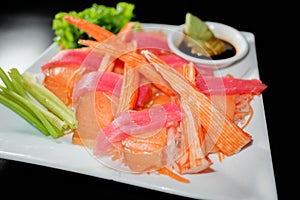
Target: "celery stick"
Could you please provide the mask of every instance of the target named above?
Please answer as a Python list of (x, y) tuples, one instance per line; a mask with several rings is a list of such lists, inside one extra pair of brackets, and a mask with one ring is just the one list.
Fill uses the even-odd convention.
[(29, 97), (26, 92), (23, 86), (24, 83), (23, 78), (22, 76), (16, 68), (12, 68), (9, 73), (9, 75), (11, 78), (12, 85), (14, 89), (14, 91), (24, 97), (29, 98)]
[(40, 92), (34, 89), (36, 88), (32, 87), (27, 91), (31, 94), (31, 95), (35, 97), (40, 103), (46, 107), (53, 113), (59, 117), (60, 119), (64, 121), (73, 129), (76, 127), (76, 122), (74, 121), (74, 117), (69, 115), (68, 113), (64, 112), (61, 108), (57, 103), (50, 100), (46, 97)]
[(0, 66), (0, 78), (6, 87), (0, 85), (0, 103), (4, 105), (22, 117), (45, 135), (51, 135), (54, 139), (63, 136), (65, 132), (71, 129), (74, 130), (77, 128), (77, 121), (73, 112), (65, 104), (46, 88), (36, 80), (34, 75), (28, 72), (23, 75), (15, 68), (12, 68), (7, 74)]
[(3, 90), (4, 92), (14, 99), (19, 100), (17, 101), (22, 102), (23, 107), (26, 107), (32, 111), (45, 127), (48, 131), (51, 136), (55, 138), (56, 138), (60, 135), (57, 131), (57, 129), (54, 129), (53, 124), (50, 123), (47, 119), (40, 111), (37, 107), (37, 104), (34, 102), (25, 98), (24, 98), (16, 93), (12, 91), (8, 90)]
[(0, 103), (4, 105), (11, 110), (12, 110), (17, 114), (27, 121), (33, 126), (39, 130), (45, 135), (48, 136), (49, 134), (48, 130), (45, 127), (38, 119), (25, 109), (24, 108), (13, 101), (7, 98), (3, 95), (0, 92)]
[(10, 79), (1, 67), (0, 68), (0, 78), (1, 78), (3, 82), (6, 86), (8, 89), (13, 90), (13, 87)]
[(33, 74), (29, 73), (30, 72), (26, 72), (23, 74), (24, 80), (24, 86), (27, 91), (42, 104), (58, 116), (63, 120), (67, 122), (71, 128), (71, 129), (75, 129), (77, 126), (77, 121), (74, 112), (69, 108), (56, 96), (46, 88), (37, 82), (37, 81)]
[[(30, 97), (26, 92), (25, 88), (23, 86), (24, 82), (24, 78), (23, 77), (16, 68), (11, 69), (11, 70), (9, 74), (11, 78), (13, 85), (18, 94), (19, 94), (25, 98), (29, 101), (32, 101), (32, 103), (29, 103), (34, 107), (31, 109), (36, 109), (42, 113), (46, 118), (49, 122), (50, 122), (61, 132), (67, 129), (68, 129), (68, 124), (57, 116), (47, 110), (43, 107), (33, 102), (33, 101)], [(35, 96), (39, 96), (42, 94), (38, 94)]]
[[(16, 71), (11, 70), (11, 74), (17, 79), (22, 81), (26, 90), (38, 101), (53, 113), (65, 123), (68, 125), (64, 125), (64, 129), (66, 129), (66, 126), (69, 125), (71, 129), (75, 129), (77, 126), (77, 122), (75, 116), (75, 114), (56, 96), (46, 88), (37, 81), (36, 77), (32, 74), (28, 72), (25, 72), (23, 76)], [(58, 121), (58, 119), (52, 118), (52, 120), (57, 121)]]

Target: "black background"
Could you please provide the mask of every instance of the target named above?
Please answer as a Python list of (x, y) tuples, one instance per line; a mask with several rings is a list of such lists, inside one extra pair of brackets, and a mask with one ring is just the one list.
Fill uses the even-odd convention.
[[(138, 21), (150, 23), (183, 24), (186, 12), (191, 12), (198, 16), (205, 21), (214, 21), (230, 25), (241, 31), (251, 32), (255, 35), (257, 56), (260, 75), (260, 79), (269, 86), (263, 93), (263, 97), (276, 182), (279, 199), (285, 197), (283, 187), (286, 186), (284, 179), (287, 172), (283, 170), (283, 166), (290, 165), (293, 161), (287, 159), (286, 155), (292, 152), (294, 147), (290, 145), (289, 149), (283, 148), (282, 144), (290, 143), (292, 131), (287, 123), (289, 117), (283, 115), (292, 105), (287, 104), (286, 97), (290, 97), (289, 93), (291, 85), (284, 77), (291, 75), (295, 67), (290, 47), (291, 38), (299, 36), (291, 31), (290, 23), (294, 18), (293, 6), (287, 1), (283, 2), (263, 1), (233, 1), (175, 0), (171, 1), (143, 0), (129, 1), (136, 5), (134, 12)], [(120, 183), (56, 169), (14, 161), (0, 159), (0, 171), (1, 193), (6, 193), (13, 196), (17, 195), (23, 197), (74, 197), (99, 198), (106, 197), (115, 198), (120, 195), (125, 198), (136, 199), (150, 199), (159, 198), (166, 199), (170, 198), (177, 199), (183, 199), (183, 197), (176, 196)], [(28, 25), (28, 20), (40, 23), (40, 28), (47, 32), (40, 44), (41, 52), (53, 42), (52, 19), (57, 12), (74, 10), (79, 11), (96, 3), (114, 7), (118, 1), (112, 0), (93, 1), (87, 0), (75, 0), (71, 1), (61, 0), (43, 1), (35, 2), (30, 0), (16, 3), (12, 1), (7, 2), (8, 5), (0, 7), (0, 36), (5, 31), (10, 31), (16, 33), (19, 40), (27, 40), (21, 31), (23, 27)], [(4, 52), (0, 50), (1, 54), (6, 53), (12, 60), (19, 58), (14, 52)], [(35, 42), (32, 38), (31, 45), (27, 48), (34, 48)], [(39, 54), (33, 54), (32, 59), (36, 58)], [(10, 40), (14, 41), (15, 34)]]

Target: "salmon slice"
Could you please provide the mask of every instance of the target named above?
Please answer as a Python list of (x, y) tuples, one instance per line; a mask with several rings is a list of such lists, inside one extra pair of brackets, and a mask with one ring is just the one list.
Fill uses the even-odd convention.
[(102, 128), (108, 125), (114, 118), (114, 112), (116, 108), (112, 101), (112, 95), (108, 93), (102, 92), (96, 92), (95, 95), (95, 112), (97, 121), (100, 128)]
[(72, 101), (71, 100), (72, 92), (70, 91), (73, 86), (72, 80), (76, 79), (77, 74), (78, 72), (79, 66), (75, 65), (70, 66), (66, 67), (61, 67), (49, 68), (45, 74), (46, 74), (45, 78), (43, 82), (44, 86), (50, 90), (53, 93), (67, 105), (70, 105)]
[(107, 93), (98, 91), (96, 92), (88, 92), (82, 95), (77, 103), (76, 108), (76, 117), (78, 121), (78, 126), (77, 133), (73, 135), (73, 141), (72, 139), (73, 144), (83, 145), (92, 148), (94, 147), (97, 134), (101, 128), (105, 126), (111, 122), (113, 118), (113, 113), (111, 101), (111, 95)]
[(121, 142), (124, 154), (124, 161), (133, 172), (137, 172), (139, 173), (148, 171), (152, 170), (156, 170), (163, 167), (166, 164), (164, 160), (164, 148), (166, 144), (167, 140), (166, 128), (162, 128), (158, 133), (148, 137), (136, 136), (131, 136), (126, 138)]
[(101, 62), (103, 57), (98, 55), (93, 54), (90, 49), (83, 48), (85, 49), (81, 49), (61, 50), (55, 55), (46, 63), (41, 67), (42, 71), (45, 76), (43, 83), (46, 88), (47, 88), (63, 101), (66, 105), (70, 105), (72, 101), (71, 97), (73, 89), (75, 82), (79, 79), (78, 75), (81, 68), (84, 68), (85, 72), (97, 70)]

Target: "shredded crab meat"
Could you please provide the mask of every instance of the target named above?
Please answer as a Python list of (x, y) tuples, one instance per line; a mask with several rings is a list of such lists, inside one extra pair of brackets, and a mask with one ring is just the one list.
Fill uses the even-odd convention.
[(236, 101), (236, 110), (234, 115), (234, 119), (235, 123), (240, 124), (241, 128), (243, 129), (248, 125), (252, 118), (253, 114), (253, 109), (250, 103), (253, 98), (253, 95), (249, 94), (242, 94), (244, 95), (239, 95), (239, 96)]

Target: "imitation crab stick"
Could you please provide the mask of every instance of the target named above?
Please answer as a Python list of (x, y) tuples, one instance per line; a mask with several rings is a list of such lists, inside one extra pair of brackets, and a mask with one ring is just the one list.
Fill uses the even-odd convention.
[(198, 112), (193, 111), (194, 108), (191, 107), (188, 100), (182, 99), (180, 104), (182, 107), (185, 116), (182, 121), (182, 133), (180, 149), (180, 158), (176, 162), (178, 169), (179, 173), (183, 174), (188, 173), (197, 173), (202, 171), (208, 168), (212, 163), (204, 149), (203, 146), (204, 141), (201, 141), (204, 137), (200, 122), (200, 117)]
[(103, 28), (102, 27), (87, 21), (77, 17), (76, 17), (69, 14), (65, 15), (63, 19), (69, 23), (73, 25), (82, 30), (98, 41), (102, 41), (114, 35), (113, 33)]
[[(176, 161), (178, 170), (180, 174), (193, 173), (197, 173), (202, 171), (206, 169), (214, 163), (208, 157), (207, 145), (204, 144), (205, 134), (200, 122), (200, 117), (199, 112), (194, 112), (187, 101), (182, 98), (181, 103), (183, 110), (186, 114), (186, 117), (182, 121), (182, 135), (181, 139), (180, 152), (182, 156)], [(196, 87), (195, 77), (196, 79), (196, 71), (195, 66), (192, 62), (183, 64), (183, 68), (182, 72), (183, 76), (188, 81), (191, 86)]]
[(196, 86), (196, 70), (194, 65), (191, 61), (190, 63), (187, 63), (183, 64), (183, 73), (182, 71), (183, 76), (187, 79), (192, 86)]
[(125, 63), (125, 68), (123, 77), (123, 81), (121, 89), (119, 101), (117, 111), (117, 113), (122, 112), (128, 110), (133, 110), (136, 105), (138, 97), (138, 89), (140, 81), (139, 74), (138, 76), (138, 71), (133, 69), (133, 67)]
[[(103, 61), (101, 64), (101, 65), (98, 70), (101, 71), (112, 71), (116, 68), (120, 66), (118, 61), (120, 60), (116, 58), (111, 56), (110, 54), (105, 54), (104, 57)], [(131, 21), (129, 22), (123, 26), (117, 35), (118, 35), (118, 37), (121, 41), (125, 41), (128, 36), (129, 32), (133, 30), (136, 23), (137, 22), (131, 22)], [(135, 43), (131, 43), (133, 44), (129, 44), (126, 46), (132, 46), (134, 49), (135, 47)], [(123, 63), (122, 68), (124, 68), (124, 64)], [(111, 36), (110, 38), (112, 38)]]
[(164, 78), (166, 80), (171, 84), (173, 89), (178, 92), (182, 99), (187, 99), (190, 106), (200, 114), (201, 125), (205, 128), (208, 133), (209, 137), (215, 142), (217, 146), (224, 154), (228, 156), (238, 152), (247, 144), (252, 140), (252, 136), (245, 132), (214, 105), (208, 97), (202, 93), (198, 91), (187, 82), (182, 76), (160, 59), (153, 54), (148, 51), (142, 51), (142, 53), (156, 69)]

